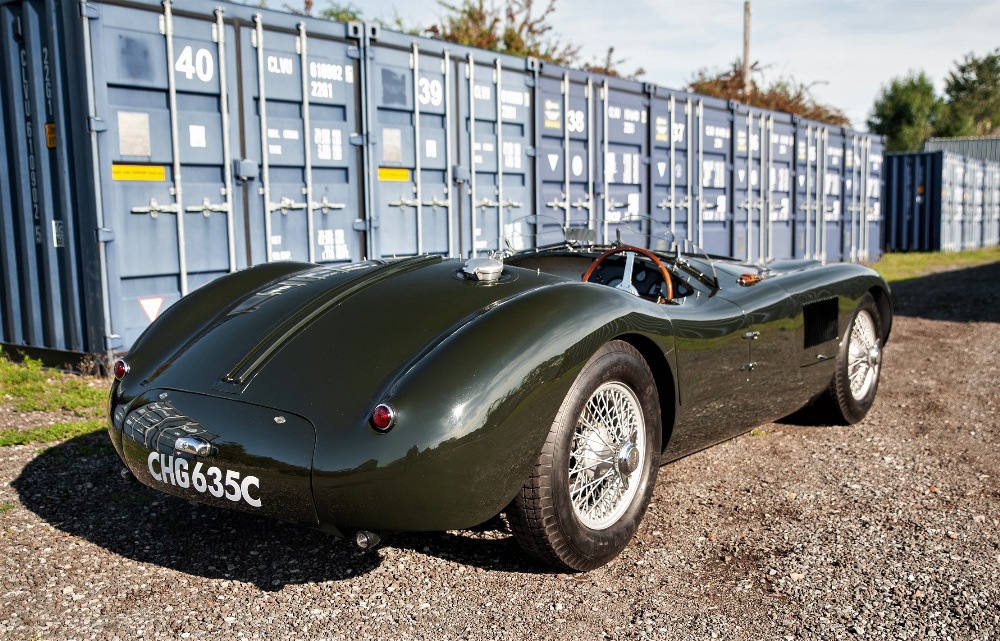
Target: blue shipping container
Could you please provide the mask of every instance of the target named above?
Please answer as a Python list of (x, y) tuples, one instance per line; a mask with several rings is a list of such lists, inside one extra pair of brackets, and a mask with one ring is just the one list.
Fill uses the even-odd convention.
[(891, 153), (887, 156), (885, 190), (881, 200), (887, 206), (885, 247), (887, 251), (953, 251), (995, 246), (998, 242), (998, 230), (1000, 226), (1000, 163), (971, 158), (948, 152)]
[[(220, 276), (260, 263), (283, 260), (335, 263), (426, 253), (463, 257), (506, 247), (526, 248), (561, 239), (565, 230), (602, 241), (640, 227), (629, 242), (651, 244), (667, 230), (714, 253), (759, 262), (801, 255), (822, 260), (872, 260), (880, 253), (881, 138), (721, 100), (385, 30), (374, 25), (332, 22), (228, 3), (193, 0), (0, 0), (0, 177), (9, 188), (0, 191), (0, 344), (110, 355), (127, 349), (150, 322), (177, 299)], [(951, 183), (962, 193), (980, 189), (983, 198), (948, 214), (949, 233), (961, 244), (984, 243), (997, 236), (1000, 178), (988, 165), (965, 174)]]

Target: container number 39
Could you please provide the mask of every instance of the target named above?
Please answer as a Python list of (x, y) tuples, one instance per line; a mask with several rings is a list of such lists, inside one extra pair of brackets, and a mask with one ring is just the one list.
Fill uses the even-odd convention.
[(430, 79), (421, 77), (418, 82), (418, 87), (417, 96), (420, 104), (427, 105), (440, 106), (442, 103), (443, 94), (441, 81), (434, 79)]
[(200, 48), (196, 51), (190, 46), (185, 46), (178, 57), (175, 63), (174, 68), (176, 72), (183, 75), (190, 80), (196, 77), (203, 82), (210, 82), (214, 76), (214, 69), (215, 65), (212, 53), (209, 49), (204, 48)]

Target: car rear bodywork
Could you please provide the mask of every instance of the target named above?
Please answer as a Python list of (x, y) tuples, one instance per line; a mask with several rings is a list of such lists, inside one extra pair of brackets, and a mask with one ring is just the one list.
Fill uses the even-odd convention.
[[(462, 273), (462, 262), (426, 257), (334, 267), (281, 263), (254, 268), (204, 286), (171, 308), (139, 339), (128, 356), (129, 373), (112, 387), (111, 438), (129, 469), (145, 484), (178, 496), (336, 530), (437, 530), (473, 526), (499, 513), (517, 492), (535, 460), (563, 398), (582, 365), (603, 342), (622, 335), (642, 336), (664, 356), (673, 349), (667, 313), (649, 315), (644, 302), (621, 292), (509, 266), (497, 282), (481, 282)], [(385, 435), (372, 428), (372, 409), (385, 402), (395, 410), (395, 426)]]

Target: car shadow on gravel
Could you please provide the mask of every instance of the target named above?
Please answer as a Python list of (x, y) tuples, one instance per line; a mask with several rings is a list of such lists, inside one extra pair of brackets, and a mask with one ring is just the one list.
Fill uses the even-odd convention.
[(958, 270), (932, 274), (917, 278), (891, 283), (896, 315), (946, 321), (1000, 323), (1000, 261), (984, 265)]
[[(380, 550), (362, 551), (342, 539), (319, 531), (238, 512), (197, 504), (152, 490), (119, 474), (121, 464), (103, 432), (70, 439), (41, 451), (12, 483), (22, 505), (58, 530), (81, 538), (125, 558), (207, 578), (253, 583), (262, 590), (279, 591), (284, 585), (346, 580), (380, 567), (384, 556)], [(501, 525), (492, 523), (467, 533), (409, 533), (395, 535), (386, 541), (387, 545), (486, 569), (533, 573), (543, 571), (525, 558), (512, 538), (492, 529)]]

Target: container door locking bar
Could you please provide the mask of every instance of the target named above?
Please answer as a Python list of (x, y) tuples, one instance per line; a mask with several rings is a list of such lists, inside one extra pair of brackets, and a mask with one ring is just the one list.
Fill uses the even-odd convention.
[(315, 202), (311, 201), (310, 204), (313, 210), (318, 210), (325, 214), (332, 210), (341, 210), (346, 209), (346, 203), (340, 203), (330, 202), (325, 195), (320, 202)]
[(200, 212), (207, 218), (209, 218), (212, 212), (223, 212), (228, 214), (230, 211), (230, 206), (228, 202), (216, 203), (211, 203), (207, 197), (203, 199), (202, 204), (188, 206), (185, 208), (187, 212), (195, 213)]
[(160, 205), (155, 198), (150, 198), (148, 206), (133, 207), (131, 210), (132, 213), (149, 214), (150, 218), (155, 219), (157, 218), (159, 213), (179, 213), (179, 207), (177, 203), (165, 205)]
[(287, 215), (290, 210), (298, 210), (307, 209), (308, 207), (307, 203), (295, 201), (287, 197), (282, 197), (279, 202), (268, 202), (267, 209), (269, 214), (275, 211), (280, 211), (283, 215)]

